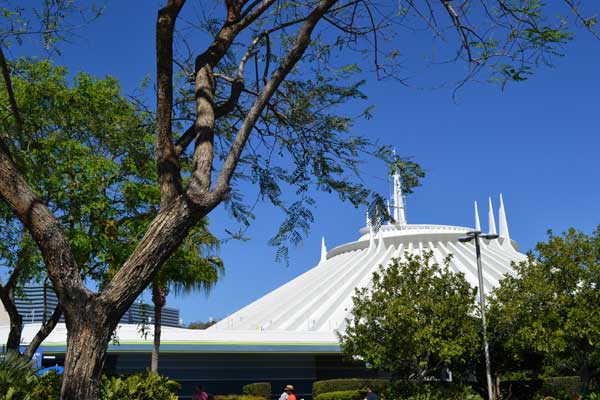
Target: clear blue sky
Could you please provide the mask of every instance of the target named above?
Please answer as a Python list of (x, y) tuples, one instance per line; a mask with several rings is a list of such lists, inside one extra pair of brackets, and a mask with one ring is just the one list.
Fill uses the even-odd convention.
[[(575, 40), (564, 49), (565, 57), (556, 59), (554, 68), (542, 68), (526, 82), (510, 86), (503, 92), (496, 85), (470, 84), (460, 92), (457, 101), (453, 101), (451, 89), (427, 90), (407, 88), (390, 81), (378, 82), (372, 74), (366, 74), (368, 103), (376, 106), (374, 119), (357, 123), (354, 131), (395, 146), (402, 156), (412, 156), (428, 173), (423, 185), (407, 199), (407, 218), (409, 223), (428, 223), (473, 226), (473, 200), (479, 201), (483, 227), (487, 228), (487, 196), (492, 195), (497, 212), (499, 192), (503, 192), (511, 235), (526, 251), (545, 238), (547, 228), (559, 232), (571, 227), (590, 233), (600, 222), (600, 73), (600, 43), (583, 31), (576, 31)], [(223, 245), (220, 254), (225, 261), (226, 275), (208, 297), (201, 294), (169, 299), (168, 306), (179, 308), (185, 322), (224, 317), (312, 267), (318, 262), (322, 235), (329, 249), (359, 237), (357, 230), (364, 225), (364, 210), (340, 203), (335, 196), (318, 195), (315, 222), (303, 245), (290, 251), (290, 263), (287, 267), (274, 261), (274, 249), (266, 244), (284, 215), (266, 205), (258, 206), (256, 223), (246, 232), (252, 239), (247, 242), (229, 242)], [(67, 65), (72, 71), (83, 70), (99, 76), (110, 74), (120, 79), (126, 92), (131, 93), (145, 75), (154, 76), (154, 35), (155, 13), (160, 0), (119, 2), (110, 0), (106, 13), (99, 21), (81, 31), (72, 44), (63, 47), (57, 63)], [(364, 178), (368, 185), (381, 193), (387, 193), (385, 165), (369, 162), (363, 169)], [(210, 215), (212, 230), (218, 235), (236, 225), (219, 209)], [(443, 81), (443, 68), (433, 77)]]

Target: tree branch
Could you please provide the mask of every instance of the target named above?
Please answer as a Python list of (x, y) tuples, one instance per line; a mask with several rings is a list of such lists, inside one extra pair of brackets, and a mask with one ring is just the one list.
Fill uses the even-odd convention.
[(213, 192), (220, 198), (224, 198), (229, 192), (229, 184), (234, 171), (238, 163), (243, 149), (248, 139), (253, 127), (271, 98), (281, 83), (300, 59), (303, 54), (310, 43), (310, 37), (313, 30), (318, 22), (325, 13), (335, 4), (336, 0), (321, 0), (308, 16), (299, 31), (294, 44), (278, 68), (272, 75), (270, 79), (257, 99), (252, 106), (240, 128), (222, 168)]
[(0, 150), (0, 194), (19, 219), (29, 231), (41, 252), (58, 298), (65, 307), (76, 304), (80, 305), (85, 303), (85, 299), (91, 297), (91, 292), (84, 286), (67, 238), (59, 221), (43, 202), (38, 198), (24, 178), (18, 171), (6, 152)]
[(3, 304), (4, 308), (9, 316), (10, 324), (10, 328), (6, 344), (7, 349), (10, 351), (19, 351), (20, 341), (23, 327), (22, 318), (18, 311), (14, 302), (14, 288), (2, 287), (0, 284), (0, 302)]
[(10, 73), (4, 53), (0, 45), (0, 67), (2, 71), (3, 80), (4, 80), (9, 100), (11, 111), (16, 122), (17, 130), (23, 131), (23, 121), (20, 114), (19, 108), (17, 104), (11, 80)]
[(194, 140), (195, 136), (195, 124), (187, 129), (177, 141), (174, 148), (176, 153), (178, 157), (186, 150), (190, 143)]
[(41, 344), (53, 330), (56, 326), (59, 321), (62, 314), (62, 308), (59, 302), (55, 308), (50, 318), (42, 325), (33, 339), (32, 339), (24, 353), (24, 356), (28, 359), (32, 359), (35, 353)]
[(173, 91), (173, 35), (177, 17), (186, 0), (169, 0), (166, 6), (158, 11), (156, 27), (157, 77), (157, 131), (156, 154), (161, 193), (161, 208), (171, 201), (183, 191), (178, 158), (172, 140), (172, 113)]

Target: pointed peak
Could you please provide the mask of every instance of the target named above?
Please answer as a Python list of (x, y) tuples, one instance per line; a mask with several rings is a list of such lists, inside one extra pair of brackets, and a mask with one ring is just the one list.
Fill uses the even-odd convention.
[(488, 230), (490, 234), (495, 234), (497, 233), (496, 229), (495, 218), (494, 216), (492, 202), (491, 197), (489, 197), (489, 202), (488, 223)]
[(506, 214), (502, 194), (500, 194), (500, 198), (499, 219), (499, 235), (508, 239), (510, 239), (509, 231), (508, 226)]
[(401, 184), (401, 179), (400, 174), (396, 171), (393, 175), (393, 217), (397, 225), (406, 225), (407, 223), (405, 212), (404, 200), (403, 198)]
[(479, 217), (477, 201), (474, 202), (475, 220), (475, 230), (481, 232), (480, 218)]
[(321, 254), (320, 263), (322, 263), (326, 261), (327, 259), (327, 251), (324, 236), (322, 238), (321, 250)]

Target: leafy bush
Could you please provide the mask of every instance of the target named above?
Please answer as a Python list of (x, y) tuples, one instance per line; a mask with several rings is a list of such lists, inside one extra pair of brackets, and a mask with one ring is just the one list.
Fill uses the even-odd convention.
[(180, 389), (180, 385), (176, 382), (167, 378), (151, 372), (131, 375), (124, 377), (115, 376), (108, 378), (103, 376), (100, 392), (100, 398), (103, 400), (177, 400), (178, 396), (174, 393)]
[(389, 386), (389, 381), (385, 379), (335, 379), (331, 380), (317, 381), (313, 383), (312, 393), (315, 398), (323, 393), (356, 390), (365, 390), (370, 384), (375, 392), (380, 393), (384, 391)]
[(543, 381), (539, 379), (533, 379), (529, 380), (516, 380), (502, 381), (500, 384), (501, 399), (522, 400), (530, 400), (536, 397), (543, 385)]
[(225, 395), (218, 395), (214, 396), (214, 400), (264, 400), (264, 397), (255, 395), (248, 395), (229, 394)]
[(412, 381), (398, 381), (384, 393), (384, 397), (393, 399), (410, 400), (482, 400), (481, 396), (474, 391), (470, 386), (453, 383), (443, 382), (433, 382), (419, 383)]
[(366, 390), (346, 390), (344, 391), (337, 391), (322, 393), (316, 396), (314, 400), (360, 400), (364, 399), (366, 394)]
[(564, 377), (552, 377), (543, 379), (543, 383), (539, 393), (541, 396), (545, 397), (549, 396), (557, 398), (565, 397), (569, 399), (581, 392), (581, 382), (579, 376), (568, 376)]
[(243, 386), (242, 390), (243, 394), (248, 395), (262, 396), (265, 399), (270, 399), (271, 395), (271, 384), (268, 382), (258, 382)]
[(0, 358), (0, 400), (23, 399), (30, 391), (36, 379), (32, 363), (28, 360), (12, 353), (8, 353), (2, 358)]
[(62, 376), (56, 373), (56, 371), (48, 371), (41, 376), (36, 378), (35, 384), (32, 386), (30, 398), (37, 400), (58, 400), (60, 396), (61, 387), (62, 383)]

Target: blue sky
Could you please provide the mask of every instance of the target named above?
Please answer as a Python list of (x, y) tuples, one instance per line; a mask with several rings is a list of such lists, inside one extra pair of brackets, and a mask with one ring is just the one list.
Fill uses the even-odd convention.
[[(486, 84), (471, 84), (462, 89), (455, 100), (450, 89), (426, 89), (408, 88), (390, 81), (377, 81), (373, 74), (365, 73), (367, 102), (375, 106), (374, 119), (358, 121), (353, 131), (395, 146), (401, 155), (413, 157), (428, 172), (423, 184), (407, 200), (407, 218), (409, 223), (427, 223), (473, 226), (473, 200), (479, 201), (483, 227), (487, 228), (487, 197), (491, 194), (497, 212), (499, 192), (503, 192), (511, 235), (526, 251), (545, 238), (547, 228), (559, 232), (571, 227), (590, 233), (600, 222), (600, 162), (600, 73), (600, 43), (583, 31), (576, 31), (575, 40), (564, 48), (565, 56), (555, 60), (554, 68), (541, 67), (527, 82), (510, 85), (502, 92), (499, 87)], [(284, 215), (265, 204), (256, 208), (257, 219), (247, 233), (251, 240), (247, 242), (227, 242), (219, 252), (225, 263), (226, 275), (208, 296), (201, 294), (169, 298), (168, 306), (179, 308), (185, 322), (224, 317), (312, 267), (318, 262), (322, 235), (330, 248), (358, 238), (358, 229), (364, 225), (364, 211), (342, 203), (334, 196), (318, 193), (315, 220), (310, 233), (301, 247), (290, 249), (290, 266), (275, 263), (275, 250), (266, 244)], [(154, 26), (157, 1), (112, 2), (108, 2), (106, 13), (99, 21), (81, 31), (71, 44), (62, 47), (62, 54), (55, 60), (74, 71), (83, 70), (98, 76), (113, 75), (121, 81), (126, 93), (131, 93), (145, 75), (154, 76)], [(373, 189), (387, 194), (385, 165), (368, 161), (362, 169), (363, 179)], [(220, 208), (210, 215), (211, 229), (218, 235), (236, 226)], [(439, 69), (431, 76), (443, 81), (443, 69)]]

